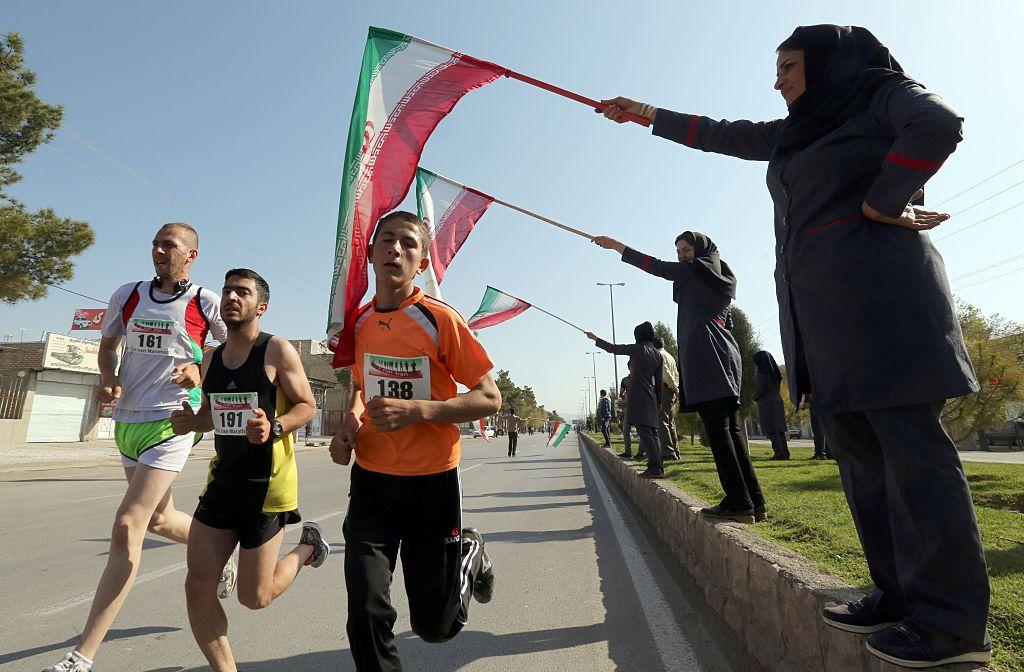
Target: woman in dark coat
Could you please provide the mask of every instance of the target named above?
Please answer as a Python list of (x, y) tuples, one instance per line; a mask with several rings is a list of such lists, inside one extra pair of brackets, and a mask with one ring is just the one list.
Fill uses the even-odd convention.
[(787, 443), (787, 427), (785, 409), (780, 393), (780, 387), (782, 379), (781, 371), (773, 357), (769, 352), (763, 350), (755, 353), (753, 359), (756, 369), (755, 384), (752, 399), (757, 402), (761, 429), (771, 442), (773, 453), (772, 460), (789, 460), (790, 456)]
[(864, 600), (824, 610), (829, 625), (857, 632), (874, 632), (867, 647), (884, 660), (921, 667), (952, 660), (986, 662), (991, 656), (986, 633), (990, 583), (969, 489), (955, 447), (939, 421), (943, 401), (979, 390), (956, 318), (942, 259), (925, 232), (949, 217), (918, 208), (925, 184), (961, 141), (962, 119), (946, 102), (909, 77), (884, 46), (866, 28), (823, 25), (799, 28), (778, 47), (776, 88), (787, 102), (788, 117), (766, 122), (724, 121), (673, 112), (621, 98), (606, 101), (605, 116), (621, 122), (624, 109), (650, 118), (654, 134), (702, 151), (767, 162), (767, 184), (774, 206), (777, 299), (791, 400), (813, 391), (814, 404), (834, 455), (877, 591)]
[(673, 281), (673, 298), (678, 307), (677, 314), (678, 365), (680, 369), (680, 411), (699, 412), (725, 495), (718, 505), (702, 509), (705, 515), (751, 523), (766, 516), (764, 500), (738, 420), (742, 367), (738, 345), (731, 332), (730, 304), (735, 296), (736, 279), (728, 264), (721, 260), (717, 247), (705, 234), (686, 231), (675, 239), (678, 262), (665, 262), (636, 251), (609, 237), (599, 236), (593, 240), (599, 246), (619, 252), (623, 261), (654, 275)]
[(648, 458), (648, 468), (639, 475), (644, 478), (664, 478), (664, 471), (657, 430), (663, 381), (662, 370), (663, 363), (662, 356), (654, 346), (654, 328), (650, 322), (644, 322), (634, 328), (635, 344), (613, 344), (597, 337), (591, 331), (586, 334), (600, 348), (610, 353), (629, 356), (630, 373), (626, 401), (626, 415), (630, 425), (637, 430), (639, 441), (638, 455), (644, 453)]

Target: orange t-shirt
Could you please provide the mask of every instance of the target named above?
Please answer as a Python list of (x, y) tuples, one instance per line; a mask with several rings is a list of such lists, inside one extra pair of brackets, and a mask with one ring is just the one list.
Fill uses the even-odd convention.
[[(452, 307), (416, 288), (415, 293), (395, 310), (377, 311), (375, 300), (361, 308), (355, 322), (355, 363), (350, 367), (354, 381), (359, 385), (362, 404), (379, 395), (408, 399), (449, 400), (457, 395), (457, 382), (469, 388), (476, 386), (493, 368), (493, 363), (460, 314)], [(409, 476), (442, 473), (459, 465), (461, 455), (460, 432), (456, 424), (420, 423), (390, 432), (377, 432), (364, 409), (361, 415), (362, 426), (357, 436), (356, 462), (367, 470), (395, 475)]]

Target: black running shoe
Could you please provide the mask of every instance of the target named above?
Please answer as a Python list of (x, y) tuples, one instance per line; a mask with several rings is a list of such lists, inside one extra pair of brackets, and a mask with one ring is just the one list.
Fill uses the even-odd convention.
[(731, 510), (726, 508), (721, 504), (710, 507), (705, 507), (700, 511), (705, 517), (731, 520), (737, 522), (750, 524), (755, 522), (755, 513), (753, 509), (739, 510)]
[(322, 528), (315, 522), (307, 522), (303, 524), (301, 537), (299, 543), (312, 546), (314, 550), (305, 563), (306, 566), (310, 566), (316, 568), (321, 566), (329, 555), (330, 547), (323, 538)]
[(768, 518), (766, 508), (763, 504), (762, 506), (754, 506), (754, 512), (755, 522), (762, 522)]
[(861, 600), (839, 605), (828, 606), (823, 609), (822, 616), (825, 623), (838, 629), (859, 634), (869, 634), (884, 630), (896, 624), (900, 619), (894, 615), (881, 613), (868, 605), (869, 598), (862, 598)]
[(475, 578), (473, 586), (473, 596), (476, 601), (484, 604), (490, 602), (493, 596), (495, 577), (492, 563), (486, 551), (482, 534), (475, 528), (465, 528), (462, 532), (463, 541), (475, 542), (479, 545), (481, 557), (480, 568)]
[(870, 653), (883, 660), (900, 666), (919, 669), (935, 667), (955, 663), (967, 662), (972, 663), (986, 663), (992, 660), (991, 644), (987, 635), (983, 644), (978, 644), (955, 638), (943, 643), (936, 641), (928, 630), (913, 620), (908, 618), (884, 630), (871, 635), (868, 639), (866, 647)]

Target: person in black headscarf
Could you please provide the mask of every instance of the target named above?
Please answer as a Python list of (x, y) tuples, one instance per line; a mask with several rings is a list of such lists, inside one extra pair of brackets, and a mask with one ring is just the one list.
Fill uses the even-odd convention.
[(732, 322), (729, 307), (735, 295), (736, 279), (728, 264), (721, 259), (717, 246), (703, 233), (687, 231), (675, 238), (677, 262), (660, 261), (630, 248), (617, 240), (604, 236), (593, 238), (596, 245), (619, 252), (623, 261), (654, 275), (673, 281), (673, 299), (677, 304), (677, 326), (680, 408), (684, 412), (696, 412), (700, 415), (725, 495), (719, 504), (702, 510), (704, 515), (750, 523), (765, 518), (765, 503), (738, 420), (742, 367), (738, 344), (731, 332)]
[(861, 601), (826, 609), (823, 616), (831, 626), (871, 635), (867, 648), (878, 657), (907, 666), (929, 667), (951, 660), (986, 663), (992, 655), (986, 631), (990, 589), (985, 559), (969, 489), (956, 449), (940, 422), (943, 401), (979, 390), (956, 317), (943, 262), (926, 232), (949, 217), (922, 208), (923, 188), (961, 141), (962, 119), (946, 102), (910, 77), (871, 32), (861, 27), (818, 25), (797, 28), (777, 49), (777, 88), (789, 108), (787, 117), (766, 122), (724, 121), (673, 112), (623, 98), (605, 100), (605, 116), (622, 123), (624, 110), (649, 118), (654, 134), (703, 151), (768, 162), (767, 183), (774, 205), (777, 298), (791, 400), (810, 392), (842, 480), (877, 591)]
[(591, 332), (585, 334), (600, 348), (610, 353), (629, 356), (630, 371), (626, 413), (630, 425), (637, 430), (639, 441), (638, 455), (644, 452), (648, 458), (648, 468), (639, 475), (643, 478), (664, 478), (664, 472), (661, 448), (658, 439), (659, 410), (663, 384), (662, 369), (663, 363), (661, 355), (653, 345), (654, 329), (650, 322), (643, 322), (634, 328), (635, 344), (613, 344), (601, 339)]
[(772, 460), (790, 460), (790, 454), (787, 443), (787, 427), (785, 409), (780, 393), (782, 374), (774, 358), (769, 352), (762, 350), (754, 353), (753, 360), (757, 371), (752, 399), (757, 403), (761, 430), (770, 440), (773, 451)]

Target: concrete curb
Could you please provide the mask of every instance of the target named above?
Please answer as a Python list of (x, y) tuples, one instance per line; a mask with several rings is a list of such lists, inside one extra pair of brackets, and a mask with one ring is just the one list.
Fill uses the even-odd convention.
[[(863, 645), (864, 637), (832, 628), (821, 621), (821, 610), (828, 603), (855, 600), (864, 594), (825, 573), (803, 557), (747, 531), (740, 523), (712, 522), (700, 515), (700, 509), (708, 504), (668, 482), (637, 479), (637, 464), (620, 460), (615, 452), (599, 447), (590, 437), (580, 434), (584, 445), (632, 501), (697, 585), (703, 588), (706, 604), (720, 616), (736, 636), (736, 640), (759, 665), (774, 672), (906, 672), (906, 668), (889, 664), (870, 654)], [(987, 671), (991, 669), (967, 663), (931, 669), (949, 672)]]

